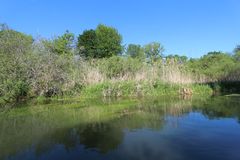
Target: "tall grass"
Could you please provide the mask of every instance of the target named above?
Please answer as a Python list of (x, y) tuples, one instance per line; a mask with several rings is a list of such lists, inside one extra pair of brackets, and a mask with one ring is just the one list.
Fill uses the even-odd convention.
[(191, 73), (186, 70), (184, 64), (180, 64), (177, 62), (173, 61), (170, 63), (165, 62), (161, 60), (153, 64), (136, 60), (132, 58), (118, 57), (118, 61), (114, 58), (97, 60), (93, 63), (84, 63), (89, 66), (85, 67), (86, 68), (91, 69), (86, 72), (87, 75), (85, 81), (88, 84), (95, 84), (99, 82), (104, 82), (108, 81), (112, 82), (127, 81), (133, 81), (137, 82), (148, 81), (152, 82), (156, 81), (160, 81), (164, 83), (177, 84), (184, 84), (203, 83), (207, 81), (206, 77), (202, 75), (196, 74)]

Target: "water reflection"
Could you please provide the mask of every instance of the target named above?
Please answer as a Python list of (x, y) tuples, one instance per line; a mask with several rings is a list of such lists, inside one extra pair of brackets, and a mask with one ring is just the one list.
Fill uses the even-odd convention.
[(190, 99), (164, 98), (137, 100), (126, 100), (107, 102), (85, 102), (84, 105), (78, 103), (56, 104), (47, 104), (21, 108), (0, 114), (0, 159), (76, 159), (80, 158), (87, 159), (189, 159), (227, 159), (240, 158), (237, 148), (240, 148), (240, 126), (236, 121), (240, 119), (240, 99), (236, 97), (219, 97), (208, 99)]

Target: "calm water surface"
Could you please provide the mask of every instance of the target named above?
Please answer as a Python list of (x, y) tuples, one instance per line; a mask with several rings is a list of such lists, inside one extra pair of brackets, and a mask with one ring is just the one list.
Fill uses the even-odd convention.
[(240, 160), (240, 97), (216, 97), (205, 99), (190, 99), (186, 100), (175, 98), (160, 98), (140, 100), (123, 100), (109, 101), (111, 100), (97, 101), (92, 100), (81, 102), (55, 102), (44, 104), (27, 104), (11, 110), (2, 110), (0, 114), (0, 159), (13, 160), (18, 159), (23, 160), (29, 160), (36, 159), (43, 160), (54, 159), (59, 160), (64, 159), (73, 160), (77, 159), (98, 160), (159, 160)]

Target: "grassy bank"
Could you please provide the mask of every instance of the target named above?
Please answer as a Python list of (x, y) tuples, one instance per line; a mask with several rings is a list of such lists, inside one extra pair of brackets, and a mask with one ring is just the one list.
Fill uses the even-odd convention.
[[(99, 98), (137, 98), (141, 97), (145, 98), (149, 97), (170, 96), (174, 97), (181, 96), (194, 96), (205, 97), (213, 95), (213, 89), (209, 85), (197, 84), (173, 84), (160, 82), (151, 82), (145, 81), (141, 82), (129, 81), (119, 81), (115, 82), (109, 81), (107, 82), (99, 83), (90, 85), (83, 87), (79, 94), (75, 95), (57, 95), (50, 97), (40, 96), (32, 98), (27, 98), (23, 99), (42, 103), (50, 101), (62, 101), (67, 102), (68, 100), (73, 101), (78, 101), (83, 99), (94, 98), (98, 99)], [(0, 100), (0, 106), (4, 107), (3, 106), (9, 103), (2, 97)], [(186, 89), (192, 93), (187, 94), (182, 92), (183, 89)]]
[[(141, 82), (127, 81), (122, 81), (118, 82), (106, 82), (93, 85), (85, 87), (82, 91), (81, 94), (82, 97), (131, 97), (152, 96), (164, 96), (168, 95), (173, 96), (183, 95), (188, 96), (186, 95), (206, 96), (210, 96), (213, 92), (212, 88), (211, 87), (207, 85), (191, 84), (172, 84), (160, 82), (156, 81), (157, 82), (149, 82), (145, 81)], [(188, 94), (182, 92), (183, 89), (186, 89), (191, 92)]]

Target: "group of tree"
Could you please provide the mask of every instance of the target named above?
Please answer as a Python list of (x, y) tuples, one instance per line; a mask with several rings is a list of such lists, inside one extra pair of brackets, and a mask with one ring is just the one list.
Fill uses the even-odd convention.
[(91, 58), (105, 58), (121, 54), (123, 49), (121, 43), (122, 45), (122, 37), (115, 28), (109, 27), (101, 24), (100, 23), (95, 30), (91, 29), (89, 30), (85, 30), (78, 38), (77, 47), (80, 55), (88, 59)]
[(120, 55), (125, 54), (133, 58), (135, 58), (142, 59), (147, 58), (152, 62), (153, 62), (162, 57), (163, 55), (164, 48), (163, 47), (160, 43), (154, 42), (148, 44), (142, 47), (141, 45), (133, 44), (129, 44), (126, 49), (126, 53), (124, 53), (124, 46), (122, 46), (122, 37), (115, 28), (104, 26), (106, 25), (99, 24), (95, 30), (91, 29), (90, 30), (86, 30), (81, 34), (79, 35), (77, 44), (77, 48), (79, 52), (80, 55), (88, 59), (95, 58), (108, 58), (112, 56)]
[(137, 58), (142, 60), (147, 58), (151, 63), (153, 63), (157, 61), (158, 59), (162, 59), (163, 57), (164, 48), (161, 44), (156, 42), (153, 42), (143, 46), (135, 44), (129, 44), (127, 47), (126, 51), (126, 55), (129, 56), (133, 58)]
[[(76, 55), (80, 55), (81, 59), (92, 62), (97, 62), (101, 71), (106, 77), (111, 78), (126, 74), (133, 75), (139, 71), (143, 66), (152, 67), (152, 64), (160, 64), (158, 67), (167, 63), (171, 64), (176, 63), (180, 65), (183, 69), (193, 74), (202, 74), (209, 78), (210, 81), (233, 80), (240, 80), (240, 45), (237, 46), (232, 53), (216, 52), (211, 52), (199, 58), (187, 58), (186, 56), (174, 55), (164, 55), (164, 48), (159, 42), (154, 42), (144, 45), (134, 44), (130, 44), (125, 47), (122, 43), (122, 37), (115, 28), (100, 24), (94, 29), (86, 30), (77, 37), (72, 33), (67, 30), (64, 34), (51, 39), (40, 39), (39, 42), (31, 36), (11, 29), (6, 25), (0, 25), (0, 96), (13, 95), (19, 95), (23, 96), (29, 93), (37, 92), (37, 95), (46, 94), (53, 90), (71, 90), (68, 88), (76, 88), (76, 86), (83, 86), (81, 80), (86, 78), (85, 72), (77, 70), (85, 68), (81, 66), (75, 66)], [(88, 72), (89, 68), (84, 71)], [(93, 58), (97, 61), (92, 61)]]
[[(86, 30), (78, 36), (76, 42), (74, 34), (67, 31), (62, 35), (51, 39), (46, 39), (42, 40), (44, 47), (51, 52), (55, 53), (58, 55), (71, 55), (78, 54), (82, 57), (86, 59), (93, 59), (108, 58), (113, 56), (124, 55), (129, 57), (147, 61), (153, 63), (159, 60), (168, 59), (174, 59), (178, 62), (182, 64), (188, 64), (188, 67), (191, 68), (192, 72), (199, 72), (200, 70), (204, 71), (206, 75), (210, 74), (207, 72), (215, 72), (214, 74), (218, 74), (213, 70), (220, 70), (222, 71), (228, 68), (232, 68), (236, 62), (240, 62), (240, 45), (237, 45), (232, 54), (221, 52), (210, 52), (200, 58), (194, 58), (188, 59), (186, 56), (172, 55), (163, 56), (164, 48), (161, 44), (157, 42), (153, 42), (142, 46), (138, 44), (129, 44), (126, 48), (122, 44), (122, 37), (119, 33), (117, 29), (101, 24), (94, 29)], [(0, 53), (7, 53), (9, 54), (18, 52), (19, 54), (26, 52), (30, 50), (34, 40), (31, 36), (15, 31), (11, 29), (6, 25), (2, 24), (0, 27), (0, 37), (1, 41)]]
[(113, 56), (124, 55), (141, 60), (147, 59), (153, 63), (159, 59), (163, 58), (164, 47), (160, 43), (156, 42), (152, 42), (143, 46), (136, 44), (130, 44), (125, 48), (122, 44), (122, 37), (119, 33), (115, 28), (100, 24), (94, 29), (86, 30), (81, 34), (77, 37), (77, 40), (75, 44), (75, 38), (74, 34), (67, 31), (62, 35), (54, 38), (55, 39), (48, 39), (43, 41), (44, 46), (50, 51), (60, 55), (69, 55), (76, 54), (80, 55), (83, 59), (93, 59), (108, 58)]

